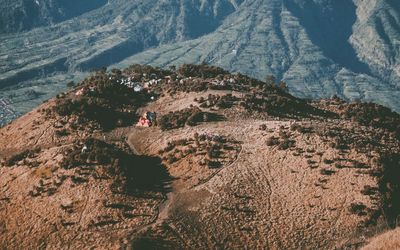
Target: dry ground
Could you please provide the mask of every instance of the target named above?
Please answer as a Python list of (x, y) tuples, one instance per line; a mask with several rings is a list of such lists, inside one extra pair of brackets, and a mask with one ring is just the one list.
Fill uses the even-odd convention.
[[(205, 133), (229, 136), (241, 142), (241, 150), (234, 162), (219, 169), (217, 173), (210, 172), (206, 182), (198, 181), (195, 163), (189, 165), (185, 159), (170, 165), (166, 164), (171, 174), (177, 178), (174, 185), (180, 187), (174, 189), (173, 200), (168, 210), (167, 229), (173, 231), (185, 247), (193, 249), (198, 248), (203, 249), (222, 248), (235, 249), (268, 247), (274, 249), (287, 249), (312, 248), (329, 249), (343, 246), (359, 234), (358, 226), (365, 218), (349, 213), (349, 207), (356, 202), (362, 203), (369, 207), (374, 206), (370, 198), (359, 193), (365, 185), (375, 186), (375, 182), (370, 176), (357, 173), (353, 168), (336, 169), (332, 164), (325, 164), (322, 159), (356, 159), (369, 165), (367, 157), (351, 151), (344, 155), (324, 142), (316, 134), (301, 134), (293, 131), (293, 138), (296, 142), (296, 147), (288, 150), (278, 150), (276, 146), (268, 147), (265, 140), (272, 135), (277, 136), (281, 125), (288, 131), (292, 121), (266, 121), (247, 118), (239, 120), (236, 119), (221, 122), (205, 123), (198, 126), (162, 132), (155, 128), (136, 129), (130, 134), (129, 139), (141, 153), (154, 155), (169, 141), (192, 137), (194, 133)], [(175, 101), (162, 100), (145, 108), (165, 113), (189, 106), (194, 95), (186, 95)], [(329, 169), (335, 171), (330, 175), (321, 175), (321, 169)], [(268, 128), (264, 131), (259, 130), (260, 124), (266, 124)], [(315, 165), (310, 167), (309, 160)]]
[(375, 250), (396, 249), (400, 249), (400, 229), (394, 229), (396, 230), (389, 231), (380, 235), (377, 236), (370, 241), (369, 244), (362, 248), (364, 250)]
[[(39, 167), (28, 167), (24, 161), (13, 167), (0, 166), (0, 245), (7, 249), (27, 249), (38, 248), (57, 249), (90, 248), (115, 249), (142, 244), (153, 246), (157, 243), (174, 249), (329, 249), (342, 248), (362, 238), (363, 229), (359, 226), (368, 218), (353, 214), (348, 210), (353, 203), (361, 203), (372, 209), (376, 204), (370, 197), (360, 194), (365, 185), (376, 186), (376, 180), (354, 168), (336, 168), (333, 163), (325, 163), (324, 159), (341, 159), (342, 164), (349, 164), (348, 159), (371, 165), (369, 157), (353, 150), (343, 152), (333, 148), (315, 133), (305, 134), (290, 130), (291, 120), (259, 119), (247, 115), (241, 110), (233, 109), (216, 111), (226, 117), (225, 121), (207, 123), (162, 132), (158, 127), (121, 129), (105, 134), (97, 132), (92, 136), (111, 141), (126, 138), (133, 151), (144, 155), (155, 156), (173, 140), (193, 138), (195, 133), (225, 136), (237, 141), (239, 150), (234, 156), (225, 160), (221, 167), (213, 169), (200, 165), (197, 156), (189, 155), (173, 163), (163, 162), (174, 179), (171, 192), (166, 196), (156, 192), (150, 197), (137, 197), (113, 194), (109, 188), (110, 180), (88, 177), (88, 182), (74, 185), (70, 176), (85, 175), (74, 170), (65, 170), (59, 167), (63, 148), (75, 139), (89, 136), (84, 130), (61, 138), (54, 135), (58, 121), (46, 119), (35, 110), (0, 130), (0, 156), (5, 157), (22, 149), (39, 146), (44, 149), (32, 160), (39, 163)], [(220, 91), (202, 93), (179, 94), (175, 97), (164, 97), (141, 110), (157, 111), (160, 115), (196, 104), (192, 99), (212, 93), (227, 93)], [(295, 146), (286, 150), (281, 150), (276, 146), (267, 146), (266, 141), (271, 136), (279, 136), (279, 131), (286, 131), (295, 142)], [(28, 192), (38, 186), (45, 187), (45, 191), (36, 197), (31, 197)], [(47, 195), (48, 187), (56, 188), (55, 194)], [(334, 122), (341, 126), (352, 126), (350, 124)], [(266, 124), (266, 130), (259, 130), (261, 124)], [(126, 215), (127, 206), (130, 216)]]
[[(164, 199), (161, 193), (155, 193), (147, 197), (140, 197), (115, 194), (109, 189), (113, 179), (103, 177), (99, 174), (86, 170), (71, 169), (67, 170), (60, 167), (60, 163), (65, 154), (65, 149), (72, 145), (75, 139), (82, 139), (89, 136), (88, 131), (77, 131), (67, 136), (60, 137), (55, 135), (59, 121), (52, 119), (47, 119), (35, 110), (0, 130), (0, 158), (7, 157), (18, 152), (40, 146), (42, 151), (35, 156), (19, 162), (14, 167), (6, 167), (4, 160), (0, 167), (0, 245), (2, 249), (35, 249), (39, 248), (56, 249), (83, 249), (100, 246), (104, 249), (117, 249), (128, 243), (125, 239), (131, 234), (140, 230), (157, 219), (158, 208)], [(106, 139), (108, 142), (121, 140), (127, 129), (120, 129), (104, 135), (96, 132), (90, 136)], [(84, 178), (86, 182), (74, 182), (72, 178)], [(36, 197), (31, 197), (30, 192), (35, 192)], [(52, 106), (51, 102), (42, 107)]]

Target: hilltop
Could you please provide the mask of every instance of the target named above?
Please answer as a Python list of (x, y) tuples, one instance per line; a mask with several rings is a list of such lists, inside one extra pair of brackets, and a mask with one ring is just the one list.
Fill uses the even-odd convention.
[(181, 249), (306, 248), (330, 249), (335, 248), (357, 248), (365, 244), (378, 232), (395, 227), (400, 209), (399, 163), (400, 159), (400, 115), (380, 105), (369, 103), (348, 103), (337, 97), (315, 101), (304, 100), (290, 95), (284, 82), (279, 84), (271, 77), (262, 81), (237, 73), (233, 74), (221, 68), (207, 65), (186, 65), (176, 68), (164, 69), (134, 64), (124, 69), (102, 70), (95, 72), (68, 91), (64, 92), (0, 129), (0, 152), (0, 176), (0, 244), (9, 248), (86, 248)]
[[(64, 85), (70, 81), (80, 82), (91, 70), (106, 66), (123, 68), (135, 63), (148, 64), (165, 68), (173, 65), (209, 63), (233, 72), (238, 72), (263, 80), (270, 74), (287, 83), (290, 93), (300, 98), (329, 98), (335, 94), (341, 98), (352, 101), (358, 100), (378, 103), (399, 112), (399, 34), (400, 5), (391, 0), (336, 1), (332, 0), (201, 0), (189, 1), (183, 0), (147, 1), (137, 0), (98, 0), (85, 3), (74, 1), (50, 0), (24, 1), (0, 0), (1, 11), (0, 26), (0, 86), (0, 102), (4, 99), (17, 115), (28, 112), (42, 102), (67, 89)], [(3, 121), (13, 119), (13, 115), (7, 114)]]

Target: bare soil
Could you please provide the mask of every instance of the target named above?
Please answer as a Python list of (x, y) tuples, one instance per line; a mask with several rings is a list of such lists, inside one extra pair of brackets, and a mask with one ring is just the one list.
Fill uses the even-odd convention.
[[(163, 249), (313, 249), (357, 248), (360, 241), (364, 243), (365, 222), (369, 220), (370, 212), (380, 208), (376, 197), (362, 193), (366, 186), (377, 187), (377, 181), (367, 170), (377, 169), (374, 152), (361, 152), (353, 148), (343, 149), (332, 147), (331, 142), (315, 131), (333, 126), (349, 129), (358, 126), (350, 121), (336, 119), (324, 120), (300, 120), (271, 118), (251, 113), (240, 107), (235, 106), (230, 109), (207, 108), (203, 110), (217, 113), (226, 119), (214, 122), (201, 122), (195, 126), (190, 126), (164, 131), (157, 127), (144, 128), (126, 127), (107, 132), (88, 130), (71, 130), (68, 135), (58, 136), (55, 131), (60, 130), (59, 119), (53, 118), (35, 110), (0, 130), (0, 158), (7, 158), (24, 150), (39, 147), (41, 151), (8, 167), (3, 160), (0, 167), (0, 245), (8, 249), (87, 249), (91, 248), (110, 249), (142, 248)], [(60, 167), (68, 148), (79, 140), (92, 137), (120, 147), (125, 143), (130, 146), (132, 153), (149, 157), (160, 157), (163, 165), (171, 176), (170, 188), (165, 191), (150, 191), (141, 196), (124, 193), (115, 193), (110, 187), (114, 180), (112, 176), (101, 176), (100, 167), (95, 169), (95, 173), (84, 167), (68, 169)], [(241, 96), (230, 91), (211, 90), (197, 93), (181, 93), (163, 97), (139, 110), (139, 114), (146, 111), (156, 111), (158, 116), (200, 104), (193, 100), (213, 94)], [(215, 156), (209, 155), (206, 150), (217, 143), (212, 138), (224, 138), (221, 148)], [(272, 137), (285, 142), (284, 138), (291, 141), (290, 146), (267, 145), (267, 140)], [(314, 132), (304, 133), (291, 129), (293, 124), (312, 127)], [(351, 209), (354, 204), (362, 204), (365, 208), (365, 213), (352, 214)], [(167, 145), (180, 140), (188, 141), (166, 152)], [(207, 136), (212, 139), (196, 142), (196, 136)], [(170, 162), (167, 157), (171, 152), (175, 152), (176, 159)], [(216, 168), (203, 162), (217, 161)], [(354, 166), (354, 162), (366, 167), (367, 171)], [(55, 105), (53, 100), (40, 108)]]

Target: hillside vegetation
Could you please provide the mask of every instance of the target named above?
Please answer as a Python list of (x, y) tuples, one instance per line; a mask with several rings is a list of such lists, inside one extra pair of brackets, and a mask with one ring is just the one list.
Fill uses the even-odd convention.
[(39, 248), (81, 248), (241, 249), (248, 248), (295, 249), (355, 249), (367, 244), (378, 232), (396, 228), (400, 214), (400, 145), (399, 114), (377, 104), (357, 102), (349, 103), (337, 97), (315, 101), (300, 99), (288, 93), (285, 82), (278, 83), (272, 76), (263, 81), (206, 64), (194, 65), (190, 64), (164, 69), (135, 64), (123, 69), (99, 70), (34, 110), (0, 129), (0, 149), (0, 225), (2, 245), (12, 249)]

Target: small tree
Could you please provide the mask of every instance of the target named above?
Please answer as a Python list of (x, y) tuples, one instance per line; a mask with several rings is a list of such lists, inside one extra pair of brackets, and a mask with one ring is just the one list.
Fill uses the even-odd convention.
[(175, 65), (171, 65), (170, 67), (169, 65), (169, 70), (173, 72), (177, 71), (176, 70), (176, 66)]
[(268, 75), (266, 78), (266, 83), (272, 85), (274, 85), (276, 80), (274, 76), (272, 75)]
[(112, 69), (111, 71), (114, 75), (118, 76), (122, 75), (122, 71), (118, 69), (114, 69), (116, 68)]
[(73, 88), (75, 85), (76, 84), (72, 81), (71, 81), (67, 83), (67, 87), (69, 88)]
[(289, 92), (288, 86), (287, 85), (284, 81), (280, 81), (279, 85), (278, 86), (280, 89), (287, 93)]

